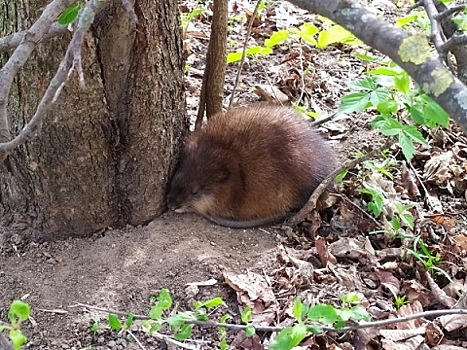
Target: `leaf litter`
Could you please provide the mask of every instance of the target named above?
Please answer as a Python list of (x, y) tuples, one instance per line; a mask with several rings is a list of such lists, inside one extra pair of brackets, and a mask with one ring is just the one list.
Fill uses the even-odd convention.
[[(321, 217), (314, 214), (296, 231), (286, 228), (270, 229), (279, 232), (282, 238), (275, 250), (262, 253), (273, 258), (260, 269), (252, 262), (238, 271), (221, 268), (216, 279), (223, 280), (234, 295), (240, 311), (249, 305), (253, 311), (253, 323), (258, 326), (290, 326), (294, 322), (292, 310), (296, 296), (309, 305), (328, 304), (340, 309), (342, 295), (357, 291), (361, 305), (370, 313), (373, 321), (404, 317), (424, 311), (466, 307), (467, 233), (466, 197), (467, 179), (467, 139), (456, 126), (451, 124), (449, 128), (423, 132), (431, 146), (417, 146), (411, 165), (405, 163), (398, 147), (394, 146), (380, 159), (350, 169), (343, 181), (335, 186), (338, 193), (335, 203)], [(247, 59), (235, 103), (242, 104), (279, 97), (281, 101), (301, 101), (321, 117), (332, 114), (338, 107), (340, 98), (350, 91), (346, 83), (360, 78), (374, 64), (358, 60), (352, 56), (359, 49), (340, 44), (332, 45), (323, 50), (291, 40), (277, 46), (269, 56)], [(423, 346), (454, 349), (467, 348), (467, 315), (446, 315), (431, 319), (420, 318), (382, 327), (359, 329), (343, 334), (329, 332), (308, 337), (297, 349), (416, 349)], [(371, 112), (358, 115), (342, 115), (320, 127), (343, 160), (368, 152), (385, 142), (375, 130), (368, 128)], [(211, 10), (208, 6), (188, 23), (183, 47), (187, 60), (186, 86), (187, 106), (191, 116), (195, 116), (204, 68), (204, 56), (208, 41)], [(323, 26), (319, 18), (282, 1), (276, 1), (273, 8), (264, 10), (255, 24), (249, 45), (260, 45), (275, 31), (307, 23)], [(243, 44), (246, 17), (251, 16), (252, 6), (248, 1), (234, 1), (230, 3), (229, 51), (240, 49)], [(265, 349), (274, 338), (274, 334), (262, 332), (249, 339), (239, 332), (232, 340), (232, 345), (244, 349)], [(213, 280), (206, 283), (194, 283), (182, 292), (187, 299), (200, 298), (208, 287), (214, 294), (218, 285)], [(56, 258), (50, 246), (44, 245), (36, 260), (47, 259), (47, 264), (62, 264), (62, 258)], [(231, 91), (237, 67), (228, 65), (225, 91)], [(391, 1), (379, 1), (375, 10), (389, 14), (395, 11)], [(372, 209), (380, 214), (374, 216), (368, 208), (372, 194), (360, 192), (364, 187), (381, 199)], [(180, 5), (181, 13), (188, 13), (199, 4), (188, 0)], [(407, 303), (396, 307), (396, 297), (405, 297)], [(45, 348), (63, 348), (59, 342)], [(414, 237), (419, 237), (423, 244), (415, 245)], [(139, 295), (130, 293), (128, 303)], [(393, 223), (396, 216), (401, 219), (399, 223)], [(216, 253), (212, 251), (211, 259), (216, 259)], [(194, 333), (202, 337), (207, 333)], [(413, 216), (413, 224), (407, 219)], [(211, 348), (200, 344), (199, 348)]]

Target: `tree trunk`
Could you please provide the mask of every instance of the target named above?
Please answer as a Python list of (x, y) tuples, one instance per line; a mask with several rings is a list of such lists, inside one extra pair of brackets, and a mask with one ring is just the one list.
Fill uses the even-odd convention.
[[(88, 34), (82, 54), (87, 90), (80, 90), (76, 74), (72, 76), (50, 112), (39, 135), (12, 152), (0, 169), (0, 224), (7, 233), (34, 234), (34, 238), (62, 238), (70, 236), (85, 236), (107, 227), (121, 227), (127, 224), (136, 225), (147, 223), (165, 210), (166, 189), (181, 138), (188, 127), (183, 92), (181, 49), (177, 2), (170, 0), (135, 0), (134, 5), (139, 23), (133, 24), (119, 1), (111, 2), (96, 18), (93, 32)], [(16, 79), (10, 95), (9, 108), (13, 136), (17, 133), (30, 118), (56, 70), (69, 42), (70, 36), (53, 39), (39, 47)], [(37, 18), (46, 1), (27, 0), (19, 2), (7, 2), (8, 9), (0, 12), (0, 36), (30, 27), (30, 18)], [(8, 57), (2, 57), (3, 64)]]

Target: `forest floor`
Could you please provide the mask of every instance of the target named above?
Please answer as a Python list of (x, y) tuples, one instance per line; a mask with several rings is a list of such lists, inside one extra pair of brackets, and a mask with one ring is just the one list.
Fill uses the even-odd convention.
[[(23, 327), (30, 349), (141, 349), (135, 338), (147, 349), (219, 349), (219, 330), (214, 327), (195, 327), (189, 341), (179, 343), (169, 336), (149, 336), (139, 319), (125, 334), (110, 330), (106, 320), (109, 311), (147, 315), (153, 304), (151, 297), (158, 295), (163, 288), (170, 290), (176, 312), (192, 310), (194, 302), (221, 297), (226, 304), (209, 312), (209, 318), (217, 322), (224, 313), (231, 317), (229, 322), (240, 324), (240, 313), (247, 305), (253, 307), (253, 324), (265, 326), (290, 326), (293, 322), (291, 309), (297, 295), (308, 304), (322, 303), (342, 307), (341, 297), (357, 291), (361, 305), (370, 313), (373, 321), (405, 316), (428, 310), (450, 309), (466, 287), (467, 245), (465, 188), (467, 181), (467, 140), (453, 124), (449, 129), (423, 131), (431, 147), (418, 147), (411, 167), (407, 167), (396, 145), (384, 157), (355, 167), (336, 188), (339, 196), (333, 206), (319, 217), (310, 215), (297, 231), (282, 225), (244, 230), (235, 230), (217, 226), (196, 215), (167, 213), (146, 226), (101, 232), (89, 238), (44, 243), (26, 242), (18, 238), (0, 248), (0, 321), (7, 321), (7, 308), (13, 300), (21, 298), (31, 306), (31, 319)], [(372, 64), (353, 57), (361, 48), (338, 44), (320, 49), (290, 40), (274, 49), (272, 54), (245, 63), (235, 100), (235, 104), (248, 104), (259, 100), (252, 87), (263, 88), (263, 98), (271, 88), (293, 102), (299, 100), (322, 117), (336, 112), (341, 97), (350, 91), (347, 84), (362, 77)], [(422, 318), (388, 326), (383, 329), (369, 328), (340, 334), (328, 333), (307, 337), (301, 348), (321, 349), (415, 349), (422, 344), (431, 347), (467, 348), (466, 322), (465, 315), (441, 318)], [(384, 145), (385, 139), (369, 126), (371, 112), (358, 115), (342, 115), (321, 126), (320, 130), (333, 146), (341, 161), (351, 158), (359, 151), (365, 154)], [(193, 1), (180, 6), (185, 14), (201, 6), (205, 11), (188, 24), (185, 42), (190, 68), (186, 76), (188, 112), (195, 116), (200, 89), (210, 21), (209, 10)], [(274, 31), (308, 22), (320, 25), (316, 17), (283, 2), (274, 2), (274, 9), (263, 10), (261, 20), (254, 27), (251, 44), (262, 44)], [(244, 6), (253, 11), (252, 4), (231, 1), (229, 51), (240, 48), (245, 34)], [(276, 334), (260, 330), (253, 338), (245, 338), (243, 332), (227, 330), (227, 343), (239, 349), (263, 349)], [(384, 193), (383, 212), (376, 220), (365, 210), (369, 200), (358, 191), (364, 185), (378, 188)], [(395, 217), (394, 202), (413, 205), (403, 213), (415, 217), (415, 228), (409, 228), (403, 221), (400, 231), (391, 233), (391, 217)], [(389, 1), (372, 1), (374, 9), (389, 18), (403, 14)], [(229, 65), (225, 89), (227, 102), (235, 80), (236, 67)], [(436, 157), (441, 165), (427, 176), (427, 161)], [(423, 179), (430, 191), (424, 193), (413, 172)], [(440, 205), (435, 213), (426, 203), (427, 199)], [(159, 334), (172, 334), (164, 325)], [(93, 331), (90, 326), (97, 321), (100, 327)]]

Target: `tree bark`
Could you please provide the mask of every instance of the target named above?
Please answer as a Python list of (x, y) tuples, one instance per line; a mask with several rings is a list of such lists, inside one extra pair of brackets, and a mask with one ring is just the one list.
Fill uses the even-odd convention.
[(216, 114), (222, 112), (226, 66), (227, 44), (228, 8), (228, 0), (213, 0), (213, 15), (211, 27), (211, 33), (206, 58), (206, 64), (204, 72), (203, 80), (200, 99), (200, 105), (195, 126), (195, 130), (200, 130), (205, 110), (207, 119)]
[[(135, 0), (134, 6), (139, 22), (134, 25), (119, 1), (111, 2), (96, 18), (93, 32), (87, 36), (83, 50), (83, 66), (86, 82), (86, 90), (80, 90), (76, 74), (72, 77), (50, 111), (39, 135), (12, 152), (0, 169), (0, 224), (7, 233), (31, 234), (46, 239), (88, 235), (107, 227), (121, 227), (127, 224), (136, 225), (147, 223), (165, 210), (166, 188), (179, 147), (181, 138), (188, 127), (183, 93), (181, 49), (177, 2), (166, 0), (156, 2), (149, 0)], [(30, 118), (65, 52), (71, 35), (65, 35), (40, 46), (16, 79), (10, 95), (9, 108), (12, 133), (14, 136)], [(38, 18), (38, 10), (48, 2), (28, 0), (9, 3), (10, 8), (0, 14), (0, 37), (30, 26), (28, 18)], [(9, 57), (1, 57), (3, 63)]]

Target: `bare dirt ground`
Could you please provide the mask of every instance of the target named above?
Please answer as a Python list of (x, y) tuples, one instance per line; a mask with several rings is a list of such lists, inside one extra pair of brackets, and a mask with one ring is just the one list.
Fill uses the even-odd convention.
[[(407, 170), (399, 147), (392, 147), (385, 158), (376, 159), (379, 165), (391, 158), (394, 162), (388, 169), (394, 178), (389, 181), (370, 166), (359, 165), (335, 188), (342, 197), (320, 217), (310, 215), (298, 230), (269, 227), (247, 230), (233, 230), (214, 225), (195, 215), (178, 215), (167, 213), (147, 226), (101, 232), (89, 238), (43, 243), (25, 242), (18, 238), (4, 244), (0, 251), (0, 321), (7, 321), (7, 308), (13, 300), (21, 298), (32, 306), (32, 319), (22, 327), (29, 340), (26, 349), (141, 349), (132, 337), (110, 330), (105, 321), (109, 309), (146, 315), (151, 306), (150, 298), (164, 288), (170, 290), (177, 311), (191, 310), (194, 301), (221, 296), (227, 305), (209, 315), (216, 321), (223, 314), (230, 314), (233, 323), (239, 323), (239, 314), (247, 304), (253, 307), (255, 324), (287, 326), (292, 324), (290, 308), (297, 295), (310, 304), (326, 303), (340, 307), (342, 296), (350, 292), (359, 292), (360, 304), (372, 315), (372, 321), (403, 317), (426, 310), (450, 309), (465, 289), (467, 264), (467, 207), (464, 186), (467, 180), (467, 141), (454, 125), (447, 130), (423, 131), (431, 147), (417, 147), (411, 169)], [(336, 111), (341, 96), (349, 91), (346, 83), (357, 79), (373, 65), (353, 58), (356, 48), (338, 44), (321, 50), (292, 41), (274, 49), (273, 55), (246, 62), (235, 102), (245, 104), (259, 100), (251, 87), (273, 85), (295, 102), (300, 96), (302, 103), (323, 115)], [(467, 336), (464, 326), (467, 319), (460, 317), (449, 321), (429, 318), (387, 326), (384, 330), (370, 329), (357, 330), (341, 335), (331, 333), (307, 337), (302, 349), (415, 349), (421, 344), (431, 347), (442, 345), (450, 349), (467, 348)], [(320, 128), (343, 161), (354, 156), (357, 151), (366, 153), (383, 145), (385, 139), (368, 125), (373, 116), (363, 113), (358, 115), (343, 115)], [(359, 192), (363, 181), (371, 181), (391, 195), (390, 199), (413, 204), (411, 211), (416, 220), (415, 230), (404, 229), (413, 237), (383, 234), (391, 212), (375, 219), (365, 210), (369, 199)], [(209, 30), (210, 17), (207, 10), (188, 27), (187, 42), (190, 52), (187, 62), (190, 66), (186, 78), (188, 109), (194, 116), (197, 106)], [(318, 23), (316, 17), (291, 7), (285, 2), (275, 2), (274, 8), (254, 31), (250, 44), (262, 43), (273, 31), (305, 22)], [(146, 335), (139, 322), (132, 332), (147, 349), (174, 349), (183, 347), (201, 349), (219, 349), (218, 329), (195, 327), (191, 341), (178, 346), (170, 339), (161, 340)], [(248, 343), (239, 332), (228, 331), (227, 343), (241, 349), (266, 349), (272, 336), (272, 332), (261, 332)], [(237, 2), (233, 5), (229, 42), (237, 42), (229, 51), (239, 48), (244, 39), (245, 25), (233, 17), (243, 14), (242, 4), (252, 9), (252, 4)], [(424, 241), (432, 255), (441, 255), (436, 267), (446, 273), (428, 273), (427, 261), (406, 252), (414, 249), (413, 240), (415, 236)], [(455, 152), (445, 167), (433, 172), (431, 180), (425, 176), (427, 160), (443, 155), (447, 151)], [(232, 89), (236, 68), (229, 64), (226, 82), (226, 102)], [(431, 212), (426, 203), (428, 199), (439, 203), (443, 210), (442, 214)], [(215, 285), (188, 287), (187, 283), (208, 281), (216, 279)], [(77, 302), (104, 308), (107, 312), (81, 307), (73, 307)], [(90, 331), (93, 316), (102, 322), (97, 332)], [(406, 305), (396, 308), (395, 297), (405, 297)], [(415, 196), (409, 194), (417, 186), (422, 193)], [(436, 183), (434, 179), (438, 175), (443, 175), (444, 182)], [(197, 5), (188, 1), (186, 11)], [(393, 7), (383, 9), (386, 18)], [(419, 184), (421, 180), (428, 188), (427, 193)], [(385, 7), (392, 3), (379, 1)]]
[[(185, 292), (186, 284), (190, 282), (200, 282), (215, 278), (220, 281), (214, 286), (201, 287), (195, 300), (203, 300), (220, 295), (227, 301), (235, 300), (235, 296), (219, 278), (221, 269), (241, 272), (247, 268), (260, 269), (269, 260), (268, 255), (274, 254), (277, 238), (275, 234), (262, 229), (248, 230), (233, 230), (217, 226), (195, 215), (175, 215), (166, 215), (144, 227), (108, 231), (87, 239), (70, 239), (66, 241), (38, 244), (32, 243), (22, 247), (20, 242), (17, 252), (12, 249), (0, 255), (0, 306), (0, 319), (6, 319), (5, 306), (15, 299), (22, 298), (31, 305), (34, 324), (28, 323), (24, 328), (30, 339), (29, 347), (36, 349), (83, 349), (89, 346), (94, 349), (113, 349), (118, 338), (116, 334), (104, 337), (99, 333), (91, 336), (89, 329), (91, 317), (95, 315), (106, 316), (95, 312), (83, 312), (83, 308), (68, 308), (77, 302), (139, 314), (147, 314), (150, 307), (149, 296), (158, 294), (161, 288), (169, 289), (180, 308), (193, 305), (193, 296), (187, 296)], [(139, 348), (130, 343), (127, 348)]]

